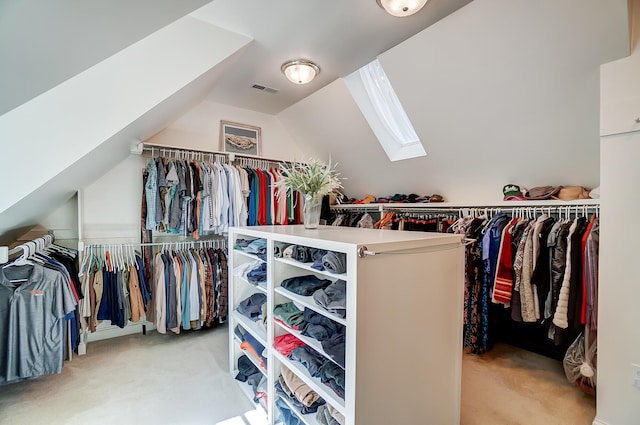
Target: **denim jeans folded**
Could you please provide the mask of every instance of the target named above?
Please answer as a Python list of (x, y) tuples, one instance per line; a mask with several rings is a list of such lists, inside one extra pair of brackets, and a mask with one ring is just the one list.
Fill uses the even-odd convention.
[(308, 346), (305, 346), (294, 349), (291, 353), (289, 357), (292, 360), (297, 361), (301, 363), (306, 367), (312, 377), (319, 377), (321, 367), (328, 361), (327, 359)]
[(299, 295), (310, 296), (317, 290), (326, 287), (333, 282), (327, 279), (320, 279), (313, 275), (307, 275), (303, 276), (299, 276), (286, 279), (281, 282), (281, 287)]

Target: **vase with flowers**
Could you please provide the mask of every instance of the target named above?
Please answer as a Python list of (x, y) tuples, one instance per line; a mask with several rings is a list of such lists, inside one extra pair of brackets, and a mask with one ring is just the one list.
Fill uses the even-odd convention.
[(283, 175), (283, 179), (276, 182), (276, 188), (279, 190), (285, 190), (291, 192), (295, 191), (301, 193), (304, 203), (303, 207), (304, 223), (305, 228), (314, 229), (319, 226), (322, 198), (326, 195), (334, 193), (342, 187), (339, 174), (335, 168), (336, 164), (332, 164), (330, 159), (328, 164), (316, 159), (313, 159), (306, 163), (298, 162), (279, 164)]

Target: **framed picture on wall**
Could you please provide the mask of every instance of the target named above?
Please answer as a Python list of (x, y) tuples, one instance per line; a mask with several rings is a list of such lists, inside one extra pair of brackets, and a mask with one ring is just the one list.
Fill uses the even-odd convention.
[(258, 127), (221, 120), (221, 134), (220, 138), (221, 150), (225, 152), (259, 156), (261, 153), (261, 129)]

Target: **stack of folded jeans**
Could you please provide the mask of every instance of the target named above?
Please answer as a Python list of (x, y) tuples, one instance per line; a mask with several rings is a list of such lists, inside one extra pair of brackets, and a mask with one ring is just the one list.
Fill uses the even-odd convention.
[(254, 268), (248, 271), (246, 275), (247, 281), (252, 284), (266, 289), (267, 285), (267, 264), (264, 262), (262, 262)]
[(244, 247), (243, 251), (247, 253), (253, 254), (257, 256), (261, 259), (266, 261), (267, 247), (267, 243), (266, 239), (255, 239), (245, 247)]
[(303, 421), (295, 414), (289, 406), (284, 400), (283, 396), (280, 397), (275, 400), (275, 405), (280, 413), (278, 418), (283, 425), (305, 425)]
[(322, 258), (328, 251), (299, 245), (294, 245), (291, 255), (291, 259), (304, 263), (315, 262), (318, 258)]

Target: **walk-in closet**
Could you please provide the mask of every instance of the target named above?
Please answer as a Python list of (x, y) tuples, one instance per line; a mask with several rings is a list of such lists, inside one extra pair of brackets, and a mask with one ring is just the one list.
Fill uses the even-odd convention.
[(633, 220), (637, 200), (640, 117), (640, 0), (507, 2), (500, 0), (359, 0), (336, 2), (229, 0), (142, 0), (128, 3), (46, 4), (7, 2), (0, 6), (1, 37), (0, 156), (0, 424), (35, 425), (170, 424), (255, 425), (548, 425), (640, 425), (640, 316)]

